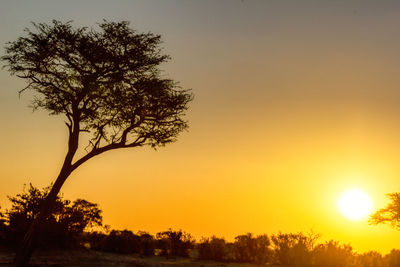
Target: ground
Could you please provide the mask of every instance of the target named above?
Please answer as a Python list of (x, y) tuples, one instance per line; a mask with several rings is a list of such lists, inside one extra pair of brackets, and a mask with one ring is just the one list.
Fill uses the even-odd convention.
[[(67, 267), (90, 266), (102, 267), (111, 266), (121, 266), (119, 267), (130, 266), (157, 267), (184, 267), (188, 266), (203, 267), (256, 267), (261, 265), (230, 263), (225, 263), (209, 261), (200, 261), (195, 259), (187, 258), (167, 259), (164, 257), (159, 256), (149, 257), (141, 257), (138, 255), (125, 255), (86, 250), (76, 250), (72, 251), (39, 251), (35, 253), (31, 260), (31, 266), (63, 266)], [(0, 266), (13, 266), (12, 262), (14, 255), (12, 252), (3, 250), (4, 251), (0, 251)]]

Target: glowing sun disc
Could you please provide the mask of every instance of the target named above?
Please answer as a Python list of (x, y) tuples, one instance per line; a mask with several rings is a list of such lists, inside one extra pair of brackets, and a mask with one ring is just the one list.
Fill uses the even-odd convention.
[(346, 191), (340, 196), (337, 203), (339, 211), (348, 219), (354, 221), (361, 220), (367, 217), (371, 213), (372, 207), (372, 201), (370, 197), (366, 193), (358, 189), (354, 188)]

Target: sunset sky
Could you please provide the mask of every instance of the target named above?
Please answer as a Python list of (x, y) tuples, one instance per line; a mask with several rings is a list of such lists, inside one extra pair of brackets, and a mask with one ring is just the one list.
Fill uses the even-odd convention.
[[(321, 240), (333, 239), (351, 244), (356, 251), (376, 250), (385, 254), (393, 248), (400, 248), (400, 233), (389, 226), (370, 226), (366, 220), (350, 221), (338, 211), (337, 202), (341, 194), (349, 188), (359, 188), (371, 197), (374, 210), (384, 207), (388, 201), (385, 194), (400, 191), (400, 1), (266, 1), (235, 0), (229, 1), (126, 1), (54, 1), (48, 0), (28, 1), (4, 0), (0, 3), (0, 55), (4, 54), (4, 44), (24, 34), (23, 29), (30, 26), (30, 22), (49, 22), (53, 19), (64, 21), (73, 20), (75, 26), (93, 26), (104, 19), (112, 21), (128, 20), (139, 32), (151, 32), (162, 35), (164, 51), (173, 58), (162, 67), (166, 75), (180, 82), (181, 87), (191, 88), (195, 96), (187, 113), (190, 129), (181, 134), (177, 142), (155, 151), (150, 148), (142, 148), (108, 152), (93, 159), (75, 171), (62, 189), (65, 199), (83, 198), (98, 203), (103, 211), (105, 223), (116, 229), (144, 230), (153, 233), (171, 228), (184, 230), (197, 237), (215, 235), (231, 239), (242, 233), (314, 232), (322, 234)], [(67, 148), (67, 130), (61, 117), (50, 116), (44, 111), (33, 112), (28, 106), (33, 94), (25, 93), (18, 97), (18, 91), (25, 86), (25, 82), (2, 69), (0, 73), (0, 148), (0, 207), (8, 208), (7, 196), (21, 193), (24, 184), (31, 182), (40, 188), (49, 185), (57, 175)]]

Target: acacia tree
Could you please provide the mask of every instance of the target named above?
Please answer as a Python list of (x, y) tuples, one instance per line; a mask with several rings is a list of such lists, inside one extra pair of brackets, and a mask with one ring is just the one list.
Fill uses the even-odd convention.
[[(61, 170), (35, 219), (27, 233), (16, 257), (16, 263), (20, 266), (26, 265), (33, 250), (37, 229), (49, 215), (53, 204), (64, 182), (73, 171), (92, 157), (113, 149), (137, 147), (148, 145), (154, 148), (175, 141), (178, 134), (187, 127), (187, 121), (183, 120), (184, 113), (192, 99), (192, 93), (179, 87), (176, 82), (161, 75), (159, 65), (169, 59), (160, 48), (161, 41), (160, 36), (149, 33), (138, 33), (129, 27), (129, 22), (112, 22), (104, 21), (98, 25), (98, 30), (91, 28), (75, 28), (68, 22), (54, 21), (50, 24), (42, 23), (33, 23), (33, 30), (26, 29), (27, 35), (7, 44), (2, 60), (6, 62), (6, 66), (11, 73), (27, 81), (27, 86), (20, 91), (32, 90), (36, 93), (32, 105), (36, 109), (44, 109), (52, 115), (64, 115), (69, 135), (67, 152)], [(85, 147), (85, 155), (76, 159), (77, 150), (81, 147)], [(82, 137), (83, 132), (89, 134), (89, 138)]]
[(391, 202), (384, 208), (380, 209), (370, 216), (369, 223), (372, 224), (390, 223), (392, 226), (398, 230), (400, 230), (400, 193), (390, 193), (392, 194), (387, 194)]

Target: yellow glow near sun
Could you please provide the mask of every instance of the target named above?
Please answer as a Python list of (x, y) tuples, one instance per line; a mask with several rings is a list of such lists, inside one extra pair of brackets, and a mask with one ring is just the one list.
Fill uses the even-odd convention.
[(361, 220), (367, 217), (371, 213), (372, 209), (372, 200), (365, 192), (357, 188), (353, 188), (346, 191), (339, 197), (338, 202), (338, 207), (343, 216), (350, 220), (355, 221)]

